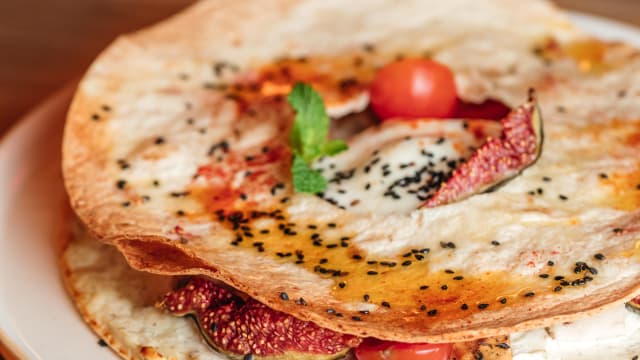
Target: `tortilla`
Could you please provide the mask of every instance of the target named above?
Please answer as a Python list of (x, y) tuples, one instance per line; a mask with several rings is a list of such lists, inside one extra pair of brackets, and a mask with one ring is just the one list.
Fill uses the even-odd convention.
[[(125, 359), (147, 360), (180, 359), (199, 360), (227, 358), (209, 347), (191, 319), (176, 317), (158, 309), (156, 303), (180, 281), (179, 277), (160, 276), (134, 270), (130, 268), (122, 256), (114, 247), (103, 244), (90, 237), (85, 229), (75, 224), (65, 243), (61, 258), (61, 267), (66, 285), (84, 319), (102, 339), (107, 344), (120, 356)], [(488, 360), (501, 360), (510, 358), (509, 339), (502, 337), (455, 344), (454, 351), (455, 360), (475, 359), (479, 356)], [(277, 356), (259, 358), (278, 360)], [(323, 357), (320, 355), (314, 355), (315, 360)]]
[[(637, 156), (640, 145), (640, 55), (623, 44), (606, 44), (584, 37), (549, 3), (542, 1), (412, 1), (399, 5), (390, 1), (269, 1), (204, 1), (166, 22), (117, 40), (96, 60), (79, 86), (67, 119), (63, 150), (64, 179), (75, 211), (101, 241), (117, 246), (134, 268), (160, 274), (197, 274), (219, 279), (273, 308), (336, 331), (405, 342), (452, 342), (497, 335), (578, 318), (634, 297), (640, 290), (640, 189), (640, 167)], [(545, 124), (545, 146), (538, 162), (500, 190), (446, 206), (387, 214), (344, 209), (316, 196), (291, 193), (287, 140), (293, 113), (281, 96), (262, 97), (282, 91), (274, 84), (254, 90), (251, 85), (262, 67), (296, 62), (312, 68), (298, 77), (319, 87), (332, 114), (361, 110), (364, 87), (348, 84), (366, 84), (374, 68), (399, 56), (423, 56), (427, 53), (453, 69), (462, 99), (473, 101), (494, 98), (514, 107), (525, 99), (528, 87), (536, 88)], [(434, 131), (421, 134), (418, 142), (435, 146), (450, 133), (437, 124)], [(395, 140), (385, 146), (398, 146), (398, 128), (382, 130)], [(349, 150), (336, 159), (335, 168), (348, 163)], [(315, 230), (324, 241), (319, 247), (312, 244)], [(357, 137), (358, 148), (377, 146)], [(359, 321), (354, 318), (362, 309), (370, 313)], [(246, 173), (248, 163), (262, 172)], [(283, 291), (291, 301), (281, 300)]]

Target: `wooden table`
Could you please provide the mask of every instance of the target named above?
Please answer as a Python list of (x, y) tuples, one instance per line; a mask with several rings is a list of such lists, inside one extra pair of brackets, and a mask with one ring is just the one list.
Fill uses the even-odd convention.
[[(0, 135), (13, 124), (22, 114), (64, 83), (80, 75), (99, 51), (105, 47), (117, 34), (134, 30), (163, 18), (190, 4), (194, 0), (57, 0), (53, 1), (39, 0), (0, 0)], [(554, 0), (561, 6), (572, 9), (608, 17), (640, 26), (640, 0)]]

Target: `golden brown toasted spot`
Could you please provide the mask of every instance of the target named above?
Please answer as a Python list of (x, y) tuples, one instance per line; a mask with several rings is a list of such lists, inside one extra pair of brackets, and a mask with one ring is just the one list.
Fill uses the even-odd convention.
[(639, 162), (636, 171), (623, 173), (619, 172), (608, 174), (606, 179), (601, 177), (600, 181), (606, 186), (610, 187), (613, 196), (609, 199), (617, 210), (634, 210), (640, 208), (640, 164)]

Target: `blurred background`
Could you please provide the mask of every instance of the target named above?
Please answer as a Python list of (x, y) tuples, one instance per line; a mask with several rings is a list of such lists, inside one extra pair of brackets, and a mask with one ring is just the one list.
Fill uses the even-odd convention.
[[(105, 47), (117, 34), (134, 30), (163, 18), (194, 2), (192, 0), (8, 0), (0, 0), (0, 135), (23, 114), (53, 91), (80, 75), (99, 51)], [(566, 8), (602, 16), (640, 26), (640, 0), (553, 0), (559, 5)]]

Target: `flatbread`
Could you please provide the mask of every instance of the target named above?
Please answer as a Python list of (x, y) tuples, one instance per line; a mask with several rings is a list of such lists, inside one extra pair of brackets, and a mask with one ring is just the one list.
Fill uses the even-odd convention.
[[(215, 360), (228, 358), (209, 347), (197, 329), (192, 319), (173, 316), (158, 309), (156, 304), (167, 292), (172, 291), (180, 277), (160, 276), (134, 270), (130, 268), (120, 253), (113, 247), (99, 242), (88, 235), (87, 230), (74, 223), (73, 230), (66, 239), (61, 258), (61, 267), (66, 285), (84, 319), (101, 338), (108, 345), (122, 358), (134, 360)], [(455, 344), (454, 351), (455, 360), (467, 360), (481, 357), (488, 360), (504, 360), (512, 358), (508, 338), (502, 337)], [(277, 360), (277, 356), (259, 358)], [(322, 357), (316, 355), (313, 359)]]
[[(65, 130), (63, 170), (73, 209), (100, 240), (117, 246), (134, 268), (160, 274), (200, 274), (219, 279), (272, 307), (336, 331), (408, 342), (452, 342), (503, 334), (581, 317), (639, 294), (640, 274), (640, 167), (637, 156), (640, 145), (640, 57), (637, 51), (622, 44), (605, 44), (585, 38), (549, 3), (542, 1), (475, 0), (394, 2), (390, 1), (271, 1), (204, 1), (177, 16), (147, 30), (120, 38), (95, 61), (80, 85), (72, 105)], [(467, 100), (498, 99), (513, 107), (524, 100), (527, 88), (536, 87), (545, 123), (545, 144), (540, 161), (500, 190), (441, 207), (388, 214), (342, 209), (319, 197), (291, 193), (286, 144), (293, 113), (280, 96), (245, 101), (223, 90), (225, 84), (255, 78), (255, 69), (286, 57), (312, 63), (318, 59), (353, 59), (366, 56), (365, 63), (381, 65), (400, 55), (414, 56), (427, 52), (453, 69), (461, 96)], [(242, 180), (252, 176), (232, 162), (253, 163), (263, 148), (283, 150), (278, 160), (259, 164), (270, 180)], [(323, 91), (330, 111), (346, 106), (355, 109), (362, 92), (343, 94), (329, 87)], [(440, 124), (420, 139), (432, 146), (449, 135)], [(319, 247), (311, 245), (316, 228), (325, 242)], [(349, 156), (348, 150), (333, 164), (339, 168)], [(247, 194), (234, 186), (238, 183), (253, 186)], [(228, 216), (235, 210), (244, 210), (242, 219)], [(354, 318), (364, 309), (371, 313), (359, 321)], [(264, 185), (282, 182), (284, 189)], [(281, 300), (284, 291), (292, 301)], [(339, 73), (337, 65), (327, 75)], [(330, 265), (319, 266), (325, 257)]]
[(172, 277), (155, 275), (132, 270), (126, 263), (120, 253), (114, 248), (90, 238), (84, 229), (75, 225), (73, 233), (69, 235), (61, 257), (61, 268), (66, 285), (80, 312), (85, 320), (100, 337), (106, 343), (119, 355), (125, 359), (148, 360), (173, 359), (214, 360), (225, 358), (210, 349), (197, 330), (190, 319), (174, 317), (157, 309), (154, 304), (166, 293), (172, 290), (176, 280)]

